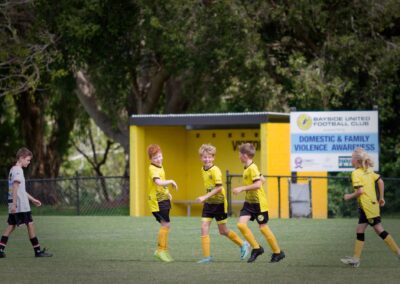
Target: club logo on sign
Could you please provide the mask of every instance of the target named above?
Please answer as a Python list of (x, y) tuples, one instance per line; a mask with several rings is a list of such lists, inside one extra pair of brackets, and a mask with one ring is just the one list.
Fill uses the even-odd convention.
[(301, 114), (297, 119), (297, 125), (299, 128), (300, 129), (304, 131), (310, 129), (310, 128), (312, 125), (312, 119), (309, 115), (305, 114)]

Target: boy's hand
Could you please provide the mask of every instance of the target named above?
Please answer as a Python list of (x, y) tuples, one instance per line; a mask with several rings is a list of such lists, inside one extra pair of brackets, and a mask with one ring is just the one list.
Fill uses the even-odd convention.
[(37, 199), (33, 199), (32, 202), (34, 205), (38, 207), (41, 206), (41, 202)]
[(344, 200), (346, 200), (346, 201), (351, 199), (351, 194), (345, 194), (344, 196)]
[(16, 204), (12, 204), (11, 209), (11, 213), (14, 214), (16, 213)]
[(235, 195), (237, 195), (241, 192), (243, 191), (242, 187), (239, 187), (235, 188), (232, 190)]
[(178, 186), (174, 180), (171, 180), (171, 183), (172, 185), (175, 189), (176, 190), (178, 191)]
[(380, 208), (381, 206), (382, 208), (385, 204), (385, 202), (384, 198), (380, 198), (379, 201)]
[(200, 203), (202, 203), (207, 199), (203, 196), (198, 197), (196, 200), (196, 201)]

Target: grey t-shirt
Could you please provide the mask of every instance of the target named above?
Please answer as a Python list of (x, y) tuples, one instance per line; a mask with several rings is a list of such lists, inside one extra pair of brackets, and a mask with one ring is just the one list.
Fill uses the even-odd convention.
[(12, 189), (13, 191), (13, 183), (15, 182), (19, 182), (18, 190), (17, 191), (16, 212), (18, 213), (23, 212), (27, 212), (31, 211), (30, 205), (26, 190), (25, 184), (25, 180), (23, 170), (20, 166), (13, 166), (10, 171), (9, 176), (8, 183), (9, 187), (8, 196), (8, 205), (9, 213), (11, 213), (13, 194)]

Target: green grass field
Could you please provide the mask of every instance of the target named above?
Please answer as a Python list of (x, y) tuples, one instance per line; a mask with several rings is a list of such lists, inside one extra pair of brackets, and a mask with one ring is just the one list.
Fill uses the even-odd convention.
[[(0, 260), (0, 283), (190, 283), (352, 283), (399, 283), (400, 275), (400, 262), (370, 228), (366, 235), (366, 243), (360, 268), (354, 269), (341, 264), (339, 258), (348, 255), (352, 255), (355, 233), (356, 219), (342, 219), (312, 220), (308, 219), (270, 220), (270, 225), (287, 256), (283, 262), (272, 264), (268, 262), (270, 256), (269, 248), (254, 223), (249, 225), (267, 253), (259, 257), (255, 263), (250, 264), (239, 261), (239, 249), (226, 238), (219, 235), (215, 223), (212, 227), (211, 238), (211, 249), (215, 262), (210, 264), (196, 264), (201, 257), (200, 230), (200, 218), (172, 217), (172, 229), (170, 235), (170, 251), (176, 261), (172, 263), (161, 263), (152, 257), (155, 248), (158, 225), (152, 217), (135, 218), (127, 217), (107, 217), (35, 216), (35, 222), (38, 236), (42, 246), (48, 247), (55, 255), (53, 258), (35, 259), (25, 228), (20, 228), (13, 233), (7, 247), (7, 257)], [(400, 219), (384, 219), (384, 226), (400, 244)], [(236, 219), (231, 218), (228, 225), (238, 233), (235, 224)], [(6, 216), (0, 216), (3, 221)]]

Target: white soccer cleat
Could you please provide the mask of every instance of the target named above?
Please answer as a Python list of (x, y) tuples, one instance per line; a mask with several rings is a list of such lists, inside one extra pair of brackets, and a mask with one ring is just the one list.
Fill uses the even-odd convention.
[(346, 256), (346, 257), (341, 259), (341, 262), (348, 265), (352, 266), (352, 267), (356, 268), (360, 266), (360, 259), (353, 257)]

